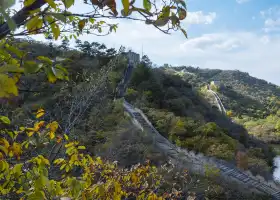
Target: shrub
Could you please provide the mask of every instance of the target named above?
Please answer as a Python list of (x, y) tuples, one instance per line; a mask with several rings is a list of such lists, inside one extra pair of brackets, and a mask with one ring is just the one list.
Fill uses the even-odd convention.
[[(141, 199), (161, 199), (169, 197), (181, 198), (182, 192), (175, 189), (169, 189), (170, 193), (162, 194), (158, 192), (164, 183), (163, 177), (158, 172), (157, 168), (152, 166), (148, 162), (142, 165), (138, 164), (129, 169), (125, 169), (119, 168), (115, 162), (110, 162), (102, 161), (100, 157), (93, 157), (86, 153), (86, 147), (79, 145), (79, 142), (69, 140), (67, 135), (59, 134), (59, 124), (55, 121), (47, 124), (46, 121), (36, 121), (32, 127), (20, 127), (19, 131), (5, 129), (1, 129), (0, 148), (0, 182), (3, 183), (0, 187), (0, 197), (6, 199), (58, 199), (62, 198), (87, 199), (114, 199), (119, 200), (125, 197)], [(6, 117), (2, 116), (0, 120), (3, 125), (10, 126), (10, 120)], [(55, 159), (55, 158), (61, 148), (65, 150), (65, 156)], [(41, 109), (37, 113), (37, 118), (41, 118), (45, 111)], [(47, 157), (48, 151), (52, 152)], [(53, 147), (50, 151), (51, 145)]]

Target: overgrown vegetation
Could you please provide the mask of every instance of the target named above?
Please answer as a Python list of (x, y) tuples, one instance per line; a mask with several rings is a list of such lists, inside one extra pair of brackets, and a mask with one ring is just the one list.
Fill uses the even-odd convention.
[[(135, 1), (122, 1), (121, 15), (118, 14), (116, 1), (85, 1), (80, 3), (93, 8), (91, 13), (71, 13), (68, 9), (74, 7), (75, 1), (69, 0), (58, 1), (24, 0), (22, 9), (14, 14), (10, 8), (15, 1), (6, 1), (1, 4), (0, 24), (0, 96), (1, 100), (0, 117), (0, 197), (6, 199), (58, 199), (62, 198), (85, 199), (172, 199), (193, 198), (200, 195), (211, 199), (230, 198), (237, 194), (240, 199), (258, 199), (263, 197), (240, 193), (234, 190), (234, 186), (227, 187), (217, 179), (207, 167), (205, 178), (166, 163), (167, 157), (155, 149), (150, 138), (139, 132), (131, 123), (129, 118), (124, 113), (121, 99), (116, 99), (116, 87), (122, 78), (127, 62), (123, 47), (118, 51), (95, 42), (81, 42), (77, 37), (83, 34), (105, 35), (117, 30), (117, 25), (108, 23), (104, 18), (125, 18), (143, 21), (165, 33), (171, 30), (180, 30), (186, 37), (186, 32), (181, 26), (180, 21), (186, 18), (186, 6), (184, 1), (165, 1), (163, 9), (158, 9), (155, 1), (142, 0), (143, 7), (136, 6)], [(270, 170), (266, 162), (271, 161), (271, 156), (265, 147), (251, 140), (245, 130), (217, 112), (195, 90), (191, 81), (187, 81), (180, 76), (169, 74), (161, 69), (151, 69), (152, 63), (147, 56), (143, 56), (140, 65), (136, 67), (125, 97), (143, 110), (157, 129), (167, 138), (180, 146), (233, 162), (237, 150), (246, 148), (249, 158), (249, 169), (259, 163), (255, 170), (264, 174)], [(42, 33), (49, 39), (62, 40), (61, 45), (55, 46), (52, 41), (47, 45), (27, 39), (16, 39), (17, 36), (25, 36)], [(76, 38), (76, 49), (69, 48), (69, 42), (72, 38)], [(23, 30), (16, 29), (23, 26)], [(275, 130), (279, 129), (276, 123)]]
[[(210, 105), (206, 95), (213, 96), (211, 93), (207, 93), (207, 86), (202, 90), (197, 89), (192, 81), (183, 76), (193, 77), (193, 74), (185, 73), (177, 73), (171, 68), (165, 68), (153, 69), (144, 62), (135, 69), (130, 83), (130, 87), (127, 91), (126, 98), (142, 109), (159, 132), (165, 137), (169, 139), (178, 145), (194, 151), (203, 153), (207, 155), (212, 156), (229, 161), (233, 163), (237, 164), (236, 156), (239, 151), (246, 151), (249, 159), (247, 168), (256, 173), (260, 173), (268, 177), (272, 166), (272, 159), (274, 155), (268, 146), (260, 141), (250, 137), (251, 133), (240, 125), (230, 119), (234, 116), (235, 110), (229, 110), (227, 117), (219, 113), (218, 109), (214, 108)], [(259, 154), (251, 154), (250, 151), (260, 150)], [(260, 165), (264, 168), (255, 167)], [(217, 88), (218, 93), (221, 90)], [(206, 84), (202, 82), (201, 85)]]

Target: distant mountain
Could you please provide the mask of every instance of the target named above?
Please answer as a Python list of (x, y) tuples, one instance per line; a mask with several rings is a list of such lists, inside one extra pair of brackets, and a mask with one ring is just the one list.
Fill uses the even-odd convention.
[(212, 81), (218, 81), (221, 86), (218, 91), (221, 99), (228, 110), (232, 110), (238, 115), (247, 115), (253, 117), (263, 117), (276, 112), (280, 108), (276, 106), (274, 101), (280, 100), (280, 87), (267, 81), (250, 76), (248, 73), (235, 70), (204, 69), (197, 68), (191, 67), (174, 67), (173, 70), (179, 72), (183, 75), (185, 80), (192, 84), (194, 87), (198, 88)]

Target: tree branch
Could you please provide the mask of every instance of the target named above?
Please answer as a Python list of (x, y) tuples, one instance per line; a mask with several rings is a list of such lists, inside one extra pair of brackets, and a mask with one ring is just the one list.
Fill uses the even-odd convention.
[[(25, 7), (24, 7), (13, 16), (12, 19), (16, 24), (17, 28), (20, 27), (29, 16), (29, 12), (33, 10), (37, 9), (43, 6), (47, 2), (44, 0), (36, 0), (34, 3), (29, 6)], [(10, 29), (7, 22), (4, 22), (4, 23), (0, 25), (0, 39), (2, 39), (12, 31)]]

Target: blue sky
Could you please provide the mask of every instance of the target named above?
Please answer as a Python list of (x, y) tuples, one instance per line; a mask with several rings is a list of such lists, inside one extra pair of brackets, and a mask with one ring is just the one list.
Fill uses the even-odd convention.
[[(104, 43), (110, 47), (117, 47), (121, 45), (132, 48), (135, 51), (140, 53), (142, 45), (144, 46), (144, 53), (148, 55), (154, 63), (160, 65), (166, 63), (174, 65), (187, 65), (198, 66), (202, 68), (237, 69), (249, 73), (253, 76), (264, 79), (270, 82), (280, 85), (280, 56), (279, 52), (280, 48), (280, 0), (186, 0), (188, 11), (188, 17), (182, 22), (188, 33), (189, 37), (187, 40), (181, 33), (175, 33), (171, 35), (165, 35), (154, 28), (138, 22), (132, 21), (111, 21), (120, 23), (117, 32), (105, 37), (98, 37), (91, 35), (84, 35), (79, 38), (82, 40), (95, 41)], [(84, 12), (88, 9), (77, 2), (74, 9), (75, 12)], [(36, 39), (43, 40), (43, 37), (36, 37)], [(120, 4), (120, 0), (116, 1)]]

